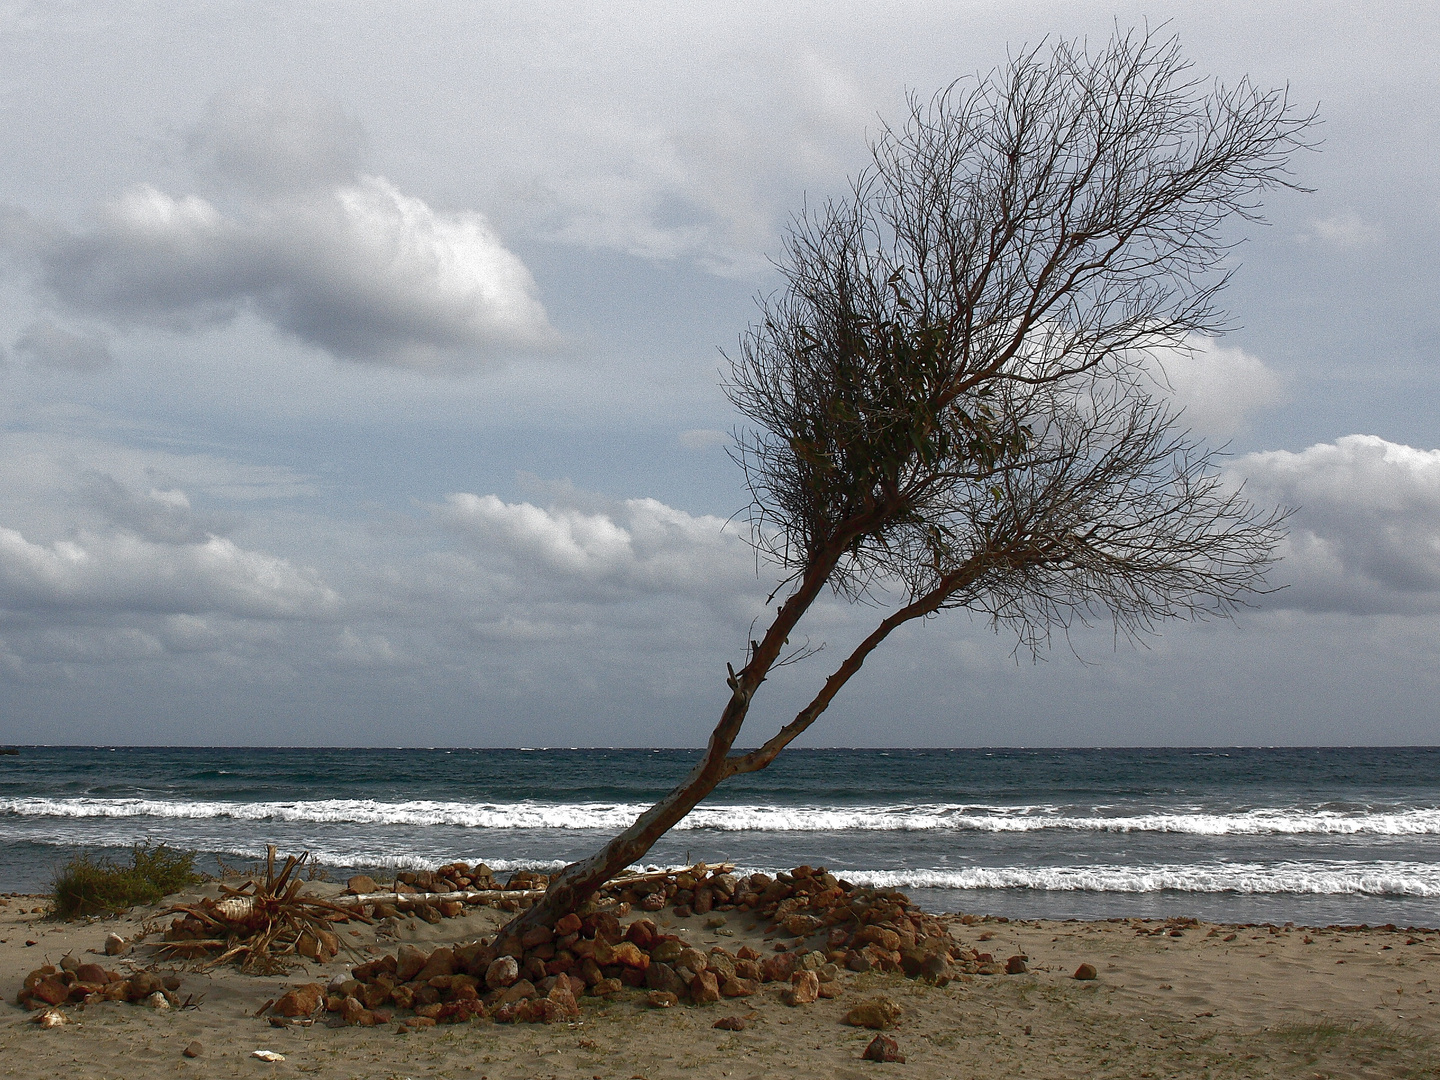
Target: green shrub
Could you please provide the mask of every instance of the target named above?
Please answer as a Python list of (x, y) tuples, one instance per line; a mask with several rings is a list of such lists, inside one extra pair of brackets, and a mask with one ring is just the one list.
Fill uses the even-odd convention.
[(55, 913), (63, 918), (119, 911), (138, 904), (150, 904), (203, 879), (194, 869), (195, 851), (177, 851), (162, 844), (154, 846), (136, 844), (132, 850), (131, 864), (127, 866), (86, 854), (78, 855), (55, 876), (52, 889)]

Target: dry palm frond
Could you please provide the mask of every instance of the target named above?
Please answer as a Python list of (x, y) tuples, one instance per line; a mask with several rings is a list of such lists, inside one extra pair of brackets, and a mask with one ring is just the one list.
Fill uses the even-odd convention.
[(204, 898), (196, 904), (176, 904), (163, 914), (175, 916), (159, 950), (161, 955), (190, 960), (211, 956), (210, 967), (236, 960), (246, 973), (271, 974), (285, 971), (294, 956), (325, 962), (337, 954), (343, 942), (329, 925), (350, 920), (370, 921), (361, 911), (299, 894), (302, 884), (298, 871), (310, 855), (289, 856), (277, 875), (275, 868), (276, 848), (268, 846), (264, 885), (251, 880), (237, 889), (221, 884), (221, 899)]

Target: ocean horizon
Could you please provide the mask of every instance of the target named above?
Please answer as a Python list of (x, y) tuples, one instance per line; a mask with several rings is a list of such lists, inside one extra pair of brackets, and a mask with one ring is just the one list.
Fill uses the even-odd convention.
[[(854, 883), (902, 889), (928, 910), (1049, 918), (1189, 915), (1218, 921), (1424, 925), (1440, 924), (1440, 747), (845, 748), (788, 750), (767, 770), (725, 783), (649, 853), (645, 865), (732, 862), (751, 872), (821, 864)], [(79, 852), (122, 859), (136, 842), (196, 850), (202, 871), (255, 862), (272, 843), (284, 853), (307, 851), (331, 876), (430, 867), (455, 859), (485, 862), (501, 874), (520, 869), (553, 870), (596, 849), (678, 781), (701, 754), (699, 749), (617, 748), (23, 746), (0, 761), (0, 892), (43, 892), (59, 866)]]

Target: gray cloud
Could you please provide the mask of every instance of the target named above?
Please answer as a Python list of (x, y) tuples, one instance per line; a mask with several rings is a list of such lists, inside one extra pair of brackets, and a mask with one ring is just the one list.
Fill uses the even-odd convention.
[(80, 478), (80, 492), (83, 500), (102, 513), (109, 522), (154, 543), (183, 544), (203, 543), (210, 535), (224, 533), (232, 521), (220, 515), (201, 514), (194, 511), (185, 492), (176, 488), (152, 489), (146, 493), (135, 493), (110, 474), (91, 471)]
[(43, 367), (76, 372), (94, 372), (110, 364), (113, 359), (105, 343), (93, 337), (71, 332), (48, 319), (41, 319), (28, 326), (15, 343), (15, 351), (30, 362)]
[(187, 145), (192, 157), (213, 182), (236, 185), (268, 198), (286, 192), (343, 185), (359, 174), (365, 155), (366, 137), (359, 120), (336, 101), (298, 89), (259, 86), (233, 89), (211, 97), (204, 120), (190, 134)]
[(1276, 451), (1251, 454), (1236, 460), (1234, 472), (1245, 479), (1251, 496), (1262, 501), (1273, 500), (1297, 508), (1274, 580), (1289, 587), (1267, 600), (1266, 606), (1368, 614), (1384, 612), (1427, 612), (1440, 610), (1440, 450), (1420, 450), (1367, 435), (1351, 435), (1298, 452)]

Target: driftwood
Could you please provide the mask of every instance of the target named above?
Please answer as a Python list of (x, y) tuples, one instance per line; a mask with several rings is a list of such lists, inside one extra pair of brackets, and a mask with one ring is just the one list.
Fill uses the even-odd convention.
[[(335, 902), (347, 908), (367, 903), (434, 903), (442, 901), (457, 901), (472, 904), (508, 899), (533, 901), (545, 896), (545, 889), (494, 889), (490, 890), (460, 890), (442, 893), (385, 891), (351, 895)], [(631, 888), (638, 885), (657, 884), (683, 873), (731, 872), (734, 868), (733, 862), (712, 866), (701, 864), (691, 867), (635, 873), (618, 876), (607, 884), (614, 888)]]
[(511, 890), (495, 889), (491, 890), (460, 890), (440, 893), (420, 892), (399, 892), (385, 891), (350, 895), (337, 899), (336, 903), (346, 907), (367, 903), (433, 903), (441, 901), (458, 901), (473, 904), (503, 899), (537, 899), (545, 894), (544, 889), (531, 889)]

